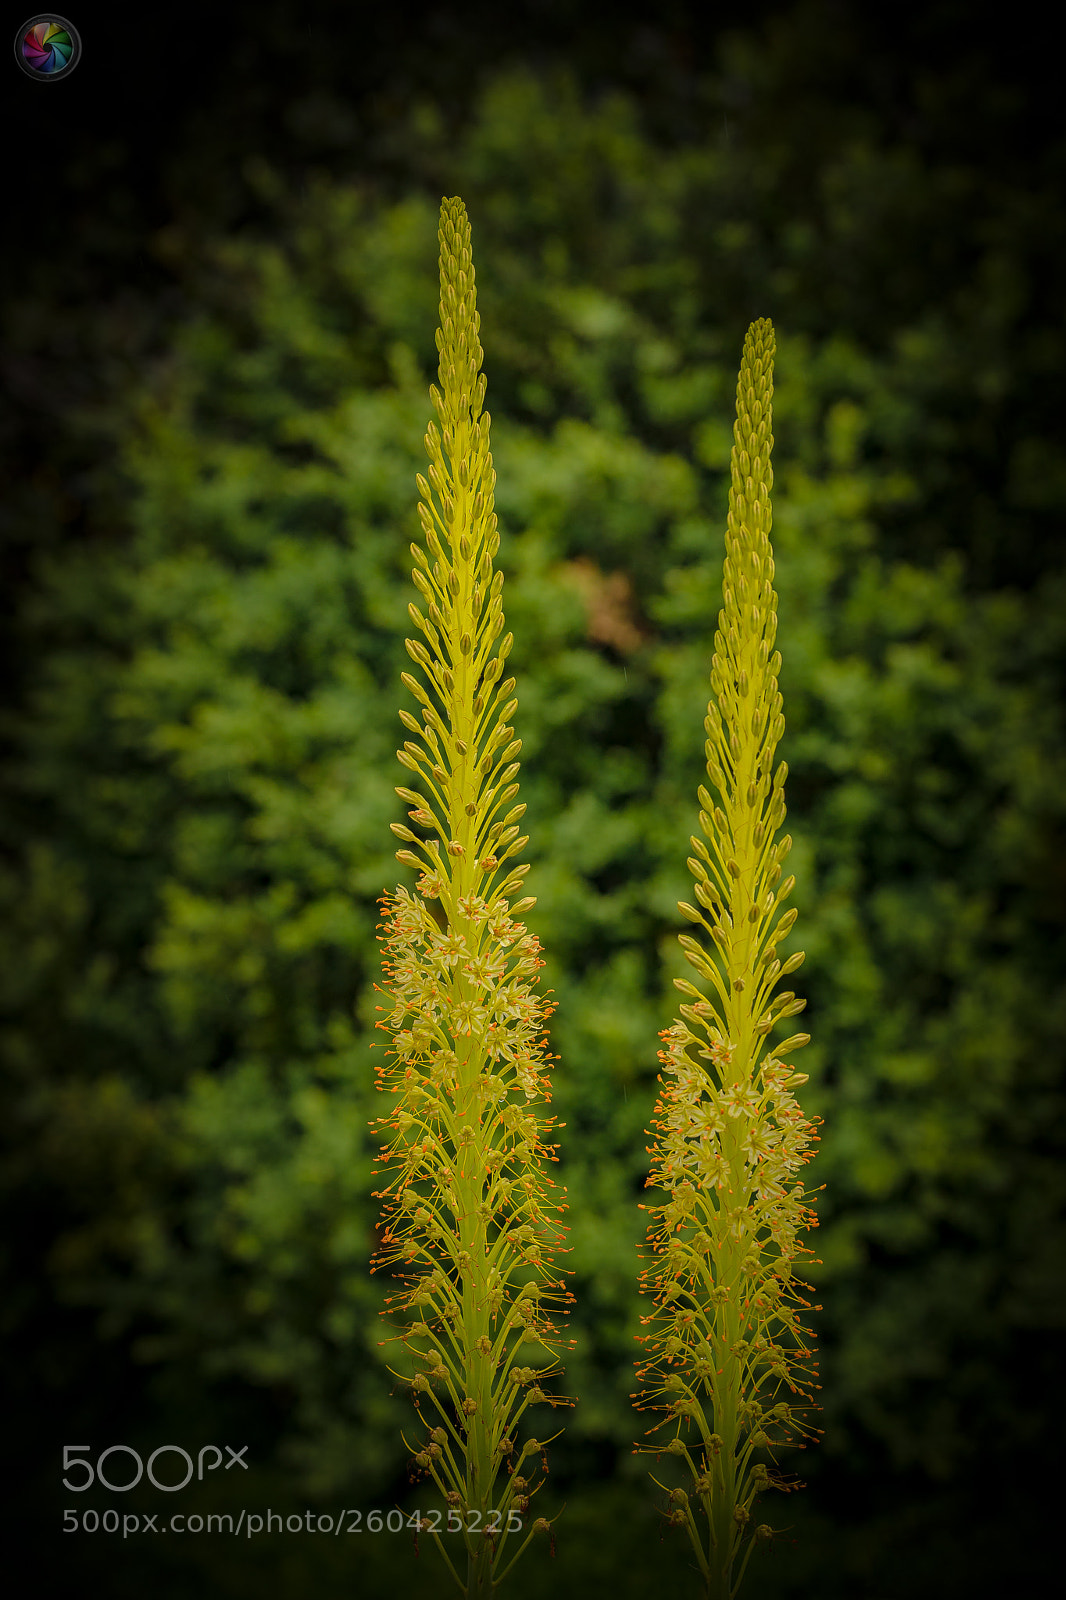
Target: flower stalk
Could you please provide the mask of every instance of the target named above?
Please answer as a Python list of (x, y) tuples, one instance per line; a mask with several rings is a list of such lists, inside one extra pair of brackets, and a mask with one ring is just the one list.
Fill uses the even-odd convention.
[(816, 1365), (801, 1315), (810, 1307), (794, 1265), (812, 1254), (800, 1238), (817, 1221), (797, 1173), (812, 1156), (817, 1119), (805, 1119), (792, 1090), (808, 1080), (782, 1059), (810, 1041), (802, 1032), (769, 1049), (771, 1030), (806, 1006), (789, 990), (771, 997), (778, 982), (802, 963), (802, 951), (781, 962), (776, 948), (793, 927), (797, 912), (780, 910), (796, 880), (780, 878), (792, 840), (777, 837), (785, 817), (785, 762), (772, 771), (775, 750), (783, 732), (771, 530), (773, 328), (763, 319), (748, 328), (739, 372), (721, 612), (711, 669), (712, 697), (705, 722), (707, 775), (719, 798), (700, 785), (700, 836), (691, 839), (695, 905), (679, 901), (679, 911), (704, 937), (679, 936), (687, 958), (704, 985), (675, 979), (686, 1000), (663, 1040), (648, 1188), (653, 1190), (640, 1288), (655, 1304), (643, 1321), (636, 1407), (664, 1413), (637, 1449), (678, 1457), (686, 1466), (691, 1486), (669, 1488), (668, 1523), (688, 1532), (710, 1600), (735, 1600), (753, 1549), (778, 1531), (754, 1515), (762, 1492), (802, 1487), (776, 1469), (779, 1447), (802, 1447), (819, 1432), (810, 1422)]
[(438, 418), (427, 429), (428, 474), (417, 478), (425, 548), (412, 543), (413, 579), (424, 609), (408, 607), (420, 635), (406, 647), (421, 676), (401, 675), (422, 713), (399, 712), (410, 737), (397, 755), (416, 787), (398, 787), (412, 826), (394, 823), (400, 863), (419, 870), (415, 894), (401, 886), (382, 898), (383, 992), (390, 1004), (381, 1028), (391, 1037), (378, 1085), (393, 1101), (381, 1119), (382, 1223), (373, 1265), (397, 1282), (384, 1307), (415, 1374), (395, 1372), (411, 1391), (422, 1432), (409, 1447), (414, 1475), (431, 1479), (446, 1502), (445, 1538), (425, 1521), (459, 1589), (468, 1597), (489, 1597), (533, 1538), (554, 1535), (549, 1520), (528, 1514), (547, 1471), (544, 1439), (519, 1437), (528, 1408), (571, 1403), (543, 1387), (560, 1372), (555, 1316), (573, 1301), (553, 1260), (562, 1247), (564, 1202), (546, 1167), (555, 1157), (546, 1028), (553, 1006), (537, 992), (540, 945), (519, 919), (536, 901), (521, 894), (528, 866), (510, 864), (529, 840), (519, 832), (525, 805), (517, 802), (520, 740), (514, 737), (515, 678), (503, 676), (513, 636), (504, 635), (492, 464), (469, 224), (461, 199), (441, 202), (439, 384), (429, 391)]

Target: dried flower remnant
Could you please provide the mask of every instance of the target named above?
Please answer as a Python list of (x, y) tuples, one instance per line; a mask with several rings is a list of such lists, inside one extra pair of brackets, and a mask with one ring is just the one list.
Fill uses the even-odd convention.
[(400, 1283), (385, 1304), (416, 1370), (408, 1382), (426, 1437), (411, 1446), (414, 1472), (430, 1478), (462, 1521), (465, 1573), (452, 1560), (458, 1539), (433, 1536), (463, 1594), (490, 1596), (541, 1527), (526, 1514), (547, 1470), (543, 1439), (521, 1438), (529, 1406), (570, 1404), (547, 1387), (560, 1372), (557, 1317), (573, 1300), (554, 1259), (563, 1246), (565, 1204), (546, 1167), (555, 1158), (546, 1027), (553, 1006), (537, 992), (540, 945), (520, 919), (536, 902), (520, 895), (528, 867), (509, 864), (528, 842), (518, 827), (526, 807), (517, 802), (520, 741), (514, 737), (515, 679), (503, 676), (513, 637), (503, 636), (502, 575), (492, 566), (499, 547), (491, 453), (468, 218), (461, 199), (445, 199), (441, 206), (439, 383), (430, 393), (438, 419), (427, 430), (428, 474), (418, 479), (425, 548), (412, 544), (413, 578), (424, 608), (408, 607), (422, 638), (406, 643), (424, 678), (402, 675), (422, 714), (399, 713), (411, 736), (397, 756), (419, 788), (398, 787), (413, 827), (394, 823), (400, 863), (420, 870), (415, 894), (400, 886), (382, 899), (383, 984), (390, 1010), (379, 1026), (390, 1035), (389, 1063), (379, 1070), (379, 1086), (393, 1101), (381, 1120), (383, 1233), (373, 1264)]
[(691, 839), (695, 905), (679, 902), (680, 913), (707, 937), (679, 936), (687, 957), (706, 987), (675, 979), (686, 1000), (664, 1040), (648, 1187), (653, 1190), (641, 1287), (655, 1306), (643, 1319), (637, 1408), (663, 1413), (638, 1449), (681, 1458), (691, 1475), (691, 1489), (669, 1489), (668, 1524), (688, 1530), (710, 1600), (734, 1600), (755, 1546), (772, 1538), (774, 1529), (754, 1516), (761, 1493), (801, 1487), (777, 1469), (777, 1452), (817, 1437), (811, 1418), (816, 1361), (801, 1316), (810, 1307), (794, 1265), (811, 1254), (800, 1236), (817, 1223), (799, 1175), (818, 1137), (792, 1092), (807, 1079), (782, 1060), (810, 1040), (802, 1033), (769, 1050), (767, 1038), (776, 1024), (805, 1006), (790, 990), (770, 998), (778, 981), (802, 964), (801, 951), (781, 962), (776, 949), (795, 923), (796, 911), (780, 912), (795, 879), (780, 880), (792, 840), (777, 837), (785, 817), (783, 761), (772, 774), (773, 755), (784, 729), (770, 538), (773, 327), (761, 320), (748, 328), (739, 375), (723, 588), (705, 729), (708, 776), (719, 797), (699, 787), (701, 836)]

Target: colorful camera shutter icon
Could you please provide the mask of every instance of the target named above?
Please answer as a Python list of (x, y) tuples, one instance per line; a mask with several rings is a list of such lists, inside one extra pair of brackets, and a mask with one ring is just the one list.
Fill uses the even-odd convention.
[(70, 74), (79, 61), (81, 54), (81, 42), (79, 33), (68, 20), (51, 13), (32, 17), (19, 28), (15, 41), (15, 55), (19, 65), (28, 76), (38, 81), (55, 81)]

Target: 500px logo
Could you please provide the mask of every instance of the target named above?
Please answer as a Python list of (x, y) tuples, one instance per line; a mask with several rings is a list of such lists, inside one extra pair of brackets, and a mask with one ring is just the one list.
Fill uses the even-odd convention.
[[(165, 1492), (176, 1492), (186, 1487), (195, 1475), (198, 1481), (204, 1478), (205, 1458), (213, 1455), (214, 1459), (206, 1461), (206, 1471), (214, 1471), (223, 1465), (222, 1449), (212, 1444), (201, 1447), (194, 1461), (190, 1453), (177, 1445), (167, 1444), (157, 1447), (148, 1458), (147, 1467), (136, 1450), (126, 1444), (114, 1444), (101, 1451), (95, 1463), (85, 1457), (93, 1450), (91, 1445), (63, 1446), (63, 1470), (81, 1476), (79, 1481), (63, 1476), (63, 1486), (72, 1492), (85, 1492), (96, 1483), (113, 1492), (123, 1493), (133, 1489), (147, 1472), (148, 1481), (156, 1488)], [(179, 1482), (163, 1482), (156, 1472), (156, 1464), (169, 1455), (176, 1455), (182, 1459), (184, 1475)], [(225, 1462), (226, 1472), (236, 1465), (248, 1471), (248, 1464), (243, 1458), (248, 1448), (246, 1444), (236, 1450), (228, 1446), (223, 1447), (230, 1459)], [(123, 1477), (123, 1464), (130, 1481), (112, 1481), (114, 1477)], [(105, 1464), (112, 1456), (120, 1459), (111, 1463), (105, 1473)], [(175, 1463), (171, 1462), (165, 1476), (172, 1476)], [(122, 1464), (122, 1456), (132, 1459)]]

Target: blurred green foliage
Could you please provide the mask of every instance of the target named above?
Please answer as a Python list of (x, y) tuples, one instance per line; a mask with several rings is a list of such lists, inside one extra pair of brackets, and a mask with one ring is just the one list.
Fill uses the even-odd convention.
[[(911, 1502), (972, 1478), (974, 1460), (1038, 1452), (1055, 1376), (1049, 1336), (1062, 1329), (1063, 794), (1062, 678), (1066, 585), (1043, 532), (1066, 500), (1037, 406), (1053, 340), (1020, 333), (1040, 218), (1024, 195), (981, 191), (973, 171), (925, 166), (866, 127), (827, 136), (825, 162), (800, 186), (772, 125), (665, 149), (648, 138), (623, 95), (586, 104), (568, 79), (514, 74), (493, 83), (457, 145), (424, 107), (398, 135), (410, 176), (405, 191), (324, 177), (295, 189), (263, 163), (249, 169), (260, 221), (205, 241), (170, 229), (159, 245), (191, 309), (120, 415), (111, 497), (122, 518), (108, 535), (39, 558), (20, 621), (29, 688), (11, 734), (3, 876), (7, 1206), (17, 1219), (8, 1262), (24, 1287), (5, 1312), (16, 1335), (63, 1306), (137, 1367), (162, 1414), (258, 1416), (263, 1448), (302, 1491), (373, 1506), (396, 1491), (406, 1402), (392, 1394), (377, 1344), (371, 1118), (377, 896), (398, 878), (391, 837), (414, 508), (434, 356), (438, 195), (462, 194), (474, 229), (523, 764), (537, 933), (547, 954), (579, 1337), (566, 1386), (581, 1399), (553, 1453), (579, 1527), (600, 1481), (644, 1483), (629, 1451), (641, 1189), (659, 1029), (671, 1019), (679, 926), (721, 575), (733, 384), (746, 321), (765, 313), (778, 328), (774, 502), (789, 810), (809, 1032), (805, 1110), (822, 1115), (816, 1326), (823, 1352), (824, 1446), (802, 1465), (823, 1520), (835, 1514), (819, 1484), (909, 1482)], [(48, 1335), (33, 1358), (43, 1386), (84, 1383), (92, 1361)], [(830, 1572), (824, 1533), (819, 1593), (853, 1593), (860, 1560)], [(756, 86), (778, 66), (734, 61)]]

